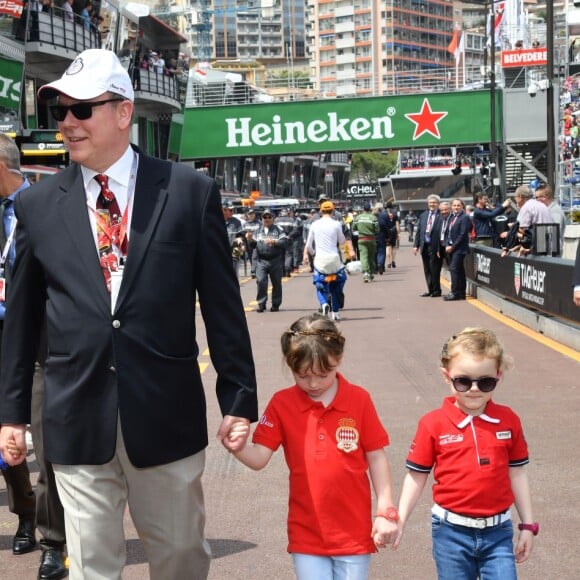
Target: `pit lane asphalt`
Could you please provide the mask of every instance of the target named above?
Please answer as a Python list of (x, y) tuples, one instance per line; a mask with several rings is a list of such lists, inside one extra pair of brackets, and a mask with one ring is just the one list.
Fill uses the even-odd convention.
[[(438, 372), (438, 357), (444, 340), (466, 326), (487, 326), (497, 333), (516, 365), (506, 373), (494, 396), (495, 401), (512, 406), (522, 419), (530, 450), (529, 472), (535, 515), (541, 526), (530, 560), (517, 568), (521, 580), (566, 580), (580, 577), (576, 535), (580, 525), (578, 509), (580, 465), (577, 446), (580, 411), (580, 375), (578, 362), (566, 354), (566, 349), (536, 341), (532, 333), (522, 333), (513, 325), (503, 323), (501, 316), (491, 316), (470, 301), (445, 303), (441, 298), (419, 298), (425, 287), (420, 256), (413, 256), (408, 244), (403, 243), (397, 258), (397, 268), (388, 270), (371, 284), (364, 284), (361, 276), (348, 278), (341, 328), (347, 339), (342, 372), (350, 381), (368, 388), (391, 439), (388, 452), (391, 463), (395, 498), (399, 493), (405, 473), (404, 460), (418, 420), (424, 413), (440, 405), (448, 390)], [(267, 469), (255, 473), (237, 462), (213, 439), (221, 419), (214, 392), (215, 374), (209, 357), (201, 317), (198, 313), (200, 358), (207, 395), (210, 437), (204, 481), (207, 511), (206, 533), (214, 555), (209, 580), (289, 580), (294, 578), (290, 557), (286, 552), (287, 469), (281, 452), (276, 453)], [(316, 297), (308, 271), (284, 281), (284, 298), (280, 313), (255, 312), (255, 280), (241, 278), (241, 294), (247, 312), (258, 377), (260, 410), (275, 391), (292, 383), (291, 376), (282, 363), (279, 342), (281, 332), (299, 317), (317, 309)], [(411, 580), (435, 579), (436, 575), (431, 555), (430, 518), (431, 493), (428, 485), (407, 526), (401, 547), (396, 553), (387, 548), (373, 557), (370, 580), (405, 578)], [(4, 480), (0, 477), (0, 578), (8, 580), (35, 580), (41, 551), (13, 557), (11, 543), (18, 519), (8, 512)], [(144, 553), (128, 513), (125, 517), (128, 559), (124, 580), (147, 580), (148, 574)], [(33, 451), (28, 457), (35, 481), (37, 475)]]

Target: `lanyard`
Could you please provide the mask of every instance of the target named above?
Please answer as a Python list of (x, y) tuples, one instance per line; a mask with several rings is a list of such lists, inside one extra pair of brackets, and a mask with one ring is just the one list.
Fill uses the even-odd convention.
[[(17, 222), (17, 220), (15, 217), (12, 227), (11, 231), (7, 239), (0, 258), (0, 270), (4, 271), (4, 268), (8, 255), (11, 246), (14, 239)], [(0, 225), (2, 228), (3, 226), (1, 223)]]

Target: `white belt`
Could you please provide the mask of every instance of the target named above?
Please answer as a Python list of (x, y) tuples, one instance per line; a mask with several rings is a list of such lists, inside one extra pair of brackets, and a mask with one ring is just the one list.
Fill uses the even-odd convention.
[(434, 504), (431, 511), (435, 515), (452, 524), (471, 528), (484, 529), (484, 528), (496, 526), (509, 520), (511, 520), (511, 510), (509, 509), (502, 513), (489, 517), (476, 518), (464, 516), (451, 512), (436, 504)]

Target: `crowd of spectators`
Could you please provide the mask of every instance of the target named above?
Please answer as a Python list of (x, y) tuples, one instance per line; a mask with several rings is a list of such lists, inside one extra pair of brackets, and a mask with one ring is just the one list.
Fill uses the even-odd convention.
[(104, 19), (99, 15), (99, 4), (93, 4), (93, 0), (29, 0), (25, 5), (22, 17), (15, 22), (15, 28), (14, 32), (17, 39), (33, 41), (42, 40), (39, 36), (39, 13), (49, 14), (51, 18), (61, 19), (70, 26), (75, 24), (94, 34), (100, 40), (107, 30), (102, 28)]
[(188, 68), (184, 53), (179, 53), (179, 59), (170, 55), (166, 59), (161, 51), (151, 49), (144, 52), (141, 56), (139, 62), (139, 68), (142, 70), (146, 70), (167, 76), (180, 76), (186, 73)]
[(561, 96), (563, 108), (563, 113), (561, 137), (561, 160), (566, 161), (580, 158), (580, 78), (567, 77), (563, 87)]

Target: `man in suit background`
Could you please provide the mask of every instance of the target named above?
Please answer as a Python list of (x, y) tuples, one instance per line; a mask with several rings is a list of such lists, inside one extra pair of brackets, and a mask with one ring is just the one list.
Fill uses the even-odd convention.
[(422, 297), (441, 297), (440, 275), (442, 264), (442, 260), (439, 254), (439, 239), (441, 223), (441, 218), (438, 210), (440, 199), (438, 195), (432, 194), (427, 197), (428, 209), (421, 214), (416, 230), (413, 251), (416, 256), (420, 251), (423, 264), (425, 278), (427, 286), (427, 291), (419, 295)]
[(446, 246), (445, 250), (449, 263), (449, 270), (451, 277), (451, 290), (443, 299), (447, 301), (462, 300), (466, 299), (466, 275), (464, 261), (466, 256), (469, 252), (469, 236), (472, 224), (471, 219), (465, 212), (465, 207), (463, 201), (459, 199), (454, 199), (451, 206), (452, 213), (447, 228)]
[[(58, 580), (68, 575), (64, 563), (65, 526), (63, 510), (58, 494), (52, 466), (44, 457), (42, 425), (43, 373), (40, 365), (35, 371), (32, 393), (31, 427), (36, 458), (39, 468), (35, 495), (32, 491), (27, 461), (14, 466), (3, 472), (6, 481), (11, 511), (19, 516), (19, 526), (13, 540), (13, 554), (18, 555), (32, 551), (36, 547), (35, 524), (41, 534), (40, 545), (42, 552), (38, 575), (38, 580)], [(10, 137), (0, 133), (0, 197), (2, 201), (0, 208), (0, 264), (2, 287), (0, 294), (0, 346), (3, 335), (3, 327), (6, 308), (6, 293), (10, 285), (12, 270), (16, 253), (13, 234), (16, 223), (13, 207), (15, 197), (22, 191), (29, 188), (30, 184), (20, 171), (20, 153), (18, 147)]]
[[(201, 482), (208, 439), (205, 398), (197, 357), (195, 310), (198, 297), (212, 359), (217, 375), (216, 391), (223, 417), (217, 436), (229, 450), (238, 448), (227, 436), (233, 422), (257, 420), (255, 371), (246, 321), (221, 210), (219, 189), (214, 181), (185, 166), (155, 159), (130, 146), (134, 95), (131, 80), (115, 55), (109, 51), (94, 48), (81, 53), (58, 80), (40, 88), (38, 98), (58, 100), (50, 108), (74, 163), (64, 171), (19, 195), (14, 205), (18, 221), (16, 240), (17, 253), (6, 321), (0, 392), (0, 449), (12, 465), (23, 461), (26, 452), (25, 427), (30, 417), (30, 398), (34, 361), (46, 315), (48, 351), (45, 368), (44, 444), (46, 456), (53, 464), (65, 516), (71, 580), (119, 579), (126, 559), (122, 518), (127, 503), (147, 556), (151, 579), (207, 579), (210, 556), (204, 533), (205, 515)], [(7, 455), (13, 444), (19, 448), (20, 458)]]
[(580, 244), (579, 242), (577, 249), (574, 268), (573, 273), (573, 300), (576, 306), (580, 307)]

